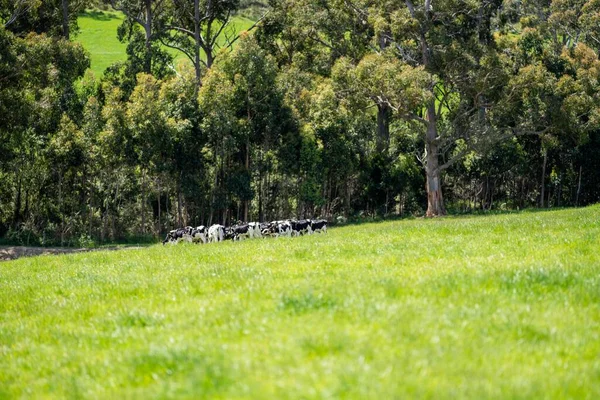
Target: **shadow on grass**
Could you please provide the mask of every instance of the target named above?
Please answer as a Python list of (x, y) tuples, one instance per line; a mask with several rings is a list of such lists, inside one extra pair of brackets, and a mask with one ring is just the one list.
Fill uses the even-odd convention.
[(107, 12), (100, 10), (87, 10), (79, 15), (81, 16), (79, 17), (85, 17), (93, 19), (99, 21), (105, 21), (116, 20), (121, 19), (113, 12)]
[(44, 255), (49, 255), (66, 254), (87, 252), (94, 251), (137, 249), (151, 245), (151, 243), (146, 244), (132, 245), (110, 245), (94, 247), (84, 247), (80, 248), (72, 247), (44, 247), (22, 246), (0, 246), (0, 261), (7, 261), (25, 257)]

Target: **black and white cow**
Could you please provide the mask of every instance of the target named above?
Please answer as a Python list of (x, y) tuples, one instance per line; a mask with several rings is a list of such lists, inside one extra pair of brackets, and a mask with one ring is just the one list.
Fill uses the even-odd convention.
[(219, 242), (224, 240), (225, 234), (225, 227), (219, 224), (215, 224), (208, 228), (208, 242)]
[(188, 226), (184, 228), (179, 228), (168, 232), (163, 242), (162, 241), (163, 245), (168, 242), (173, 244), (178, 243), (183, 240), (191, 241), (191, 237), (192, 227)]
[(184, 231), (183, 229), (176, 229), (168, 232), (165, 238), (162, 243), (163, 245), (167, 243), (177, 243), (178, 239), (183, 237)]
[(207, 242), (208, 236), (208, 229), (206, 226), (202, 225), (192, 229), (191, 234), (192, 240), (194, 243), (201, 242), (204, 244)]
[(226, 233), (226, 239), (238, 240), (242, 240), (246, 238), (251, 238), (253, 234), (254, 230), (249, 224), (240, 224), (242, 225), (237, 225), (227, 228)]
[(277, 233), (278, 235), (278, 230), (277, 225), (275, 221), (268, 223), (261, 223), (260, 225), (261, 233), (263, 237), (276, 236)]
[(292, 220), (290, 222), (292, 229), (292, 235), (297, 236), (303, 235), (306, 234), (312, 234), (311, 221), (309, 220), (302, 220), (298, 221)]
[(323, 220), (321, 219), (319, 220), (311, 220), (311, 228), (314, 234), (315, 233), (326, 233), (327, 231), (327, 220)]
[(262, 224), (258, 222), (251, 222), (247, 224), (250, 226), (252, 232), (250, 238), (262, 238), (262, 231), (261, 226)]
[(281, 236), (290, 237), (292, 236), (292, 226), (290, 222), (288, 221), (281, 220), (279, 221), (272, 221), (270, 225), (271, 225), (271, 228), (272, 236), (277, 237)]
[(291, 224), (287, 221), (271, 221), (270, 223), (262, 225), (262, 235), (265, 236), (279, 237), (280, 236), (291, 236), (292, 229), (291, 228)]

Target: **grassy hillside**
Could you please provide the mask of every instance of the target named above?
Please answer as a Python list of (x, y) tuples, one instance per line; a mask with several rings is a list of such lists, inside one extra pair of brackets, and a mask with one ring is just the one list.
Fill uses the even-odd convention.
[(154, 246), (145, 249), (32, 258), (0, 263), (0, 397), (167, 398), (365, 398), (600, 398), (600, 206), (578, 209), (490, 216), (398, 221), (337, 228), (324, 235), (203, 245)]
[[(117, 38), (117, 28), (122, 22), (124, 17), (122, 13), (96, 10), (90, 10), (83, 14), (78, 19), (78, 23), (80, 28), (80, 32), (74, 40), (81, 43), (91, 53), (91, 69), (96, 76), (101, 76), (106, 68), (116, 62), (126, 60), (126, 44), (121, 43)], [(254, 23), (252, 20), (242, 17), (235, 17), (232, 21), (232, 25), (236, 33), (247, 29)], [(185, 56), (175, 50), (169, 49), (176, 58), (174, 63), (178, 65), (181, 63), (189, 62)]]

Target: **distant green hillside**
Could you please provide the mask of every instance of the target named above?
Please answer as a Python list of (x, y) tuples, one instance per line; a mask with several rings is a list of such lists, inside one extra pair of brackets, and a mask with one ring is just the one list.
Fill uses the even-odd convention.
[[(124, 15), (119, 12), (110, 11), (90, 10), (81, 15), (78, 19), (80, 32), (74, 40), (81, 43), (91, 53), (91, 69), (96, 76), (101, 76), (106, 68), (116, 62), (126, 60), (126, 44), (120, 42), (117, 38), (117, 29), (124, 19)], [(243, 17), (235, 17), (232, 22), (236, 32), (248, 29), (255, 22), (251, 20)], [(174, 50), (170, 49), (175, 57), (175, 64), (177, 65), (182, 62), (186, 62), (187, 58), (182, 54)]]

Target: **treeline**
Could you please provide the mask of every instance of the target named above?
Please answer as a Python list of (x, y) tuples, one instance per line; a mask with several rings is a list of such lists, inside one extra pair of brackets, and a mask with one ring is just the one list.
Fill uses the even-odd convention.
[[(399, 215), (442, 215), (449, 212), (585, 205), (600, 199), (600, 23), (598, 1), (403, 1), (273, 0), (264, 13), (263, 3), (244, 2), (262, 13), (251, 31), (239, 34), (232, 29), (231, 19), (241, 8), (238, 0), (104, 0), (127, 16), (117, 35), (127, 46), (127, 61), (109, 67), (100, 79), (87, 72), (91, 56), (71, 38), (77, 31), (77, 14), (97, 2), (82, 0), (0, 0), (0, 237), (24, 243), (84, 245), (133, 238), (150, 240), (177, 226), (288, 218), (364, 218)], [(189, 68), (176, 70), (168, 46), (187, 56)]]

